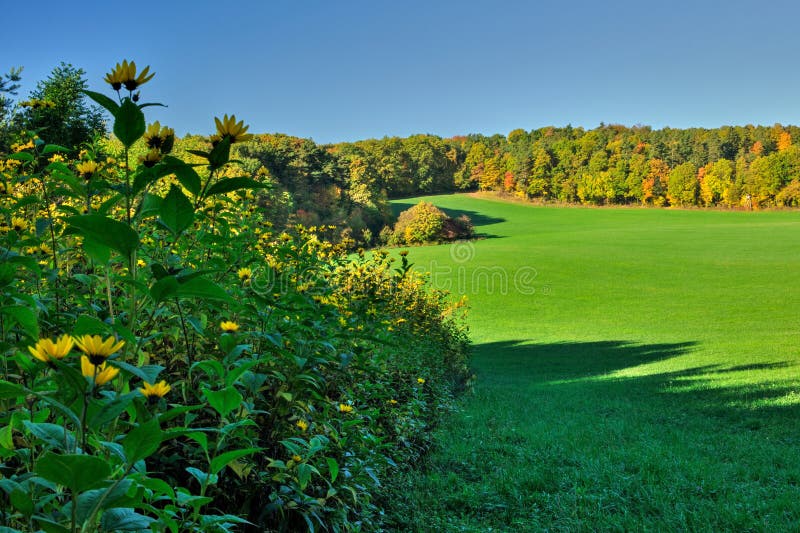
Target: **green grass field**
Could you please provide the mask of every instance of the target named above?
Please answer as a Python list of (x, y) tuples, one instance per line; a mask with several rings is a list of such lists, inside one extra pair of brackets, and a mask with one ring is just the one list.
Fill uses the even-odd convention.
[[(462, 398), (462, 409), (437, 431), (437, 446), (423, 469), (408, 481), (408, 500), (396, 503), (396, 529), (427, 531), (593, 531), (597, 530), (800, 531), (800, 212), (734, 212), (623, 208), (594, 209), (541, 207), (456, 195), (426, 198), (449, 212), (469, 214), (485, 238), (472, 243), (412, 248), (410, 258), (418, 269), (431, 271), (434, 285), (468, 294), (477, 381), (474, 393)], [(419, 201), (413, 199), (395, 202), (398, 211)]]

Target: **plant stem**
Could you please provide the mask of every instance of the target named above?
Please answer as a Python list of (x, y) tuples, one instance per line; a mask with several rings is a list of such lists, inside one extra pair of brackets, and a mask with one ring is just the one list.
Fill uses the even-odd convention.
[(77, 531), (77, 510), (78, 496), (75, 490), (71, 491), (72, 501), (72, 512), (71, 523), (72, 521), (71, 530), (74, 533), (78, 532)]
[(186, 359), (187, 365), (191, 365), (192, 358), (191, 357), (191, 346), (189, 341), (188, 332), (185, 320), (179, 300), (176, 297), (176, 304), (178, 309), (182, 330), (184, 340), (186, 349)]

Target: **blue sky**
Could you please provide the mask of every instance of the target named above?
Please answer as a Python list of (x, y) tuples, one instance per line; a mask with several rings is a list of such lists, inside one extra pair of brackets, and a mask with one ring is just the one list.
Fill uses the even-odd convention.
[(531, 129), (549, 125), (597, 126), (600, 122), (679, 127), (715, 127), (726, 124), (800, 124), (800, 40), (797, 36), (800, 3), (784, 0), (766, 1), (547, 1), (230, 0), (216, 3), (195, 1), (55, 2), (48, 0), (34, 4), (15, 2), (3, 6), (4, 29), (0, 35), (0, 70), (24, 66), (22, 97), (61, 60), (85, 69), (92, 89), (108, 91), (101, 78), (117, 62), (129, 58), (157, 73), (143, 89), (143, 101), (161, 101), (170, 107), (163, 109), (148, 108), (148, 119), (172, 125), (178, 133), (212, 133), (214, 116), (233, 112), (256, 132), (281, 132), (327, 142), (419, 133), (447, 136), (470, 133), (505, 134), (516, 128)]

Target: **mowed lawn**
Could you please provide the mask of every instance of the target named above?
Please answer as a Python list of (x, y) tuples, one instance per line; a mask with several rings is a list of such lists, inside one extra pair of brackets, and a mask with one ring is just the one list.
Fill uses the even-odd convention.
[[(445, 425), (437, 429), (437, 446), (424, 468), (408, 480), (408, 500), (396, 503), (396, 529), (426, 531), (594, 531), (599, 530), (800, 531), (800, 212), (742, 212), (625, 208), (571, 208), (541, 207), (456, 195), (425, 198), (454, 214), (469, 213), (485, 238), (472, 243), (412, 248), (410, 258), (417, 268), (431, 272), (434, 285), (469, 295), (476, 386)], [(396, 201), (396, 210), (415, 204), (418, 199)]]

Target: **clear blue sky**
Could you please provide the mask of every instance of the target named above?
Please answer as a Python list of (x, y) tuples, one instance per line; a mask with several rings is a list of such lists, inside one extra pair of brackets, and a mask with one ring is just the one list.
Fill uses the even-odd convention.
[(250, 124), (252, 132), (281, 132), (327, 142), (419, 133), (447, 136), (470, 133), (506, 133), (516, 128), (531, 129), (549, 125), (597, 126), (600, 122), (679, 127), (715, 127), (726, 124), (800, 124), (800, 39), (798, 35), (800, 3), (793, 1), (646, 1), (582, 0), (564, 1), (340, 0), (230, 0), (214, 3), (201, 1), (67, 2), (4, 2), (0, 52), (0, 71), (24, 65), (23, 96), (61, 60), (85, 69), (92, 89), (108, 91), (101, 78), (118, 60), (133, 59), (141, 67), (149, 64), (157, 76), (143, 88), (143, 101), (163, 101), (169, 108), (148, 111), (148, 118), (172, 125), (178, 133), (212, 133), (214, 116), (232, 112)]

